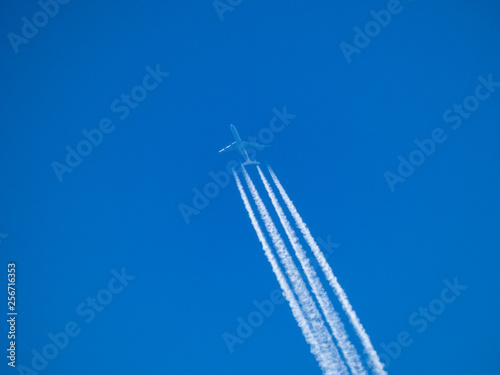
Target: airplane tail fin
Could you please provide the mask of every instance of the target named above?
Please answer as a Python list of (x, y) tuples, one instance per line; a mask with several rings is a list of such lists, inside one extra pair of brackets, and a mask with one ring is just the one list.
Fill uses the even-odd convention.
[(249, 160), (245, 161), (243, 164), (242, 162), (242, 166), (250, 165), (254, 164), (255, 165), (259, 165), (260, 163), (256, 161)]

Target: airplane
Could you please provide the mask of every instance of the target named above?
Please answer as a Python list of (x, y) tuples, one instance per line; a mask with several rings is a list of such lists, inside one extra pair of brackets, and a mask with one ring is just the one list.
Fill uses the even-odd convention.
[(261, 164), (255, 160), (251, 160), (247, 152), (247, 148), (255, 148), (260, 149), (266, 147), (271, 147), (267, 145), (262, 145), (257, 143), (245, 141), (242, 140), (237, 130), (233, 124), (231, 124), (230, 129), (235, 139), (235, 141), (228, 146), (220, 150), (219, 153), (233, 150), (237, 150), (244, 158), (245, 162), (241, 164), (244, 166), (252, 164), (257, 164), (255, 165)]

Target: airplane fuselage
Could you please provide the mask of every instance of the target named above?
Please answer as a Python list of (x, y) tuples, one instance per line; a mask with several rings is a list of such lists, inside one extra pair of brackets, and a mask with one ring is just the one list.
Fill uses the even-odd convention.
[(235, 126), (231, 124), (230, 126), (231, 130), (232, 133), (237, 143), (237, 144), (241, 143), (241, 137), (240, 137), (238, 132)]
[(235, 139), (237, 148), (240, 153), (245, 159), (245, 160), (249, 160), (249, 157), (247, 151), (235, 126), (231, 124), (230, 126), (231, 130), (232, 133)]
[(256, 143), (242, 140), (235, 126), (231, 123), (230, 129), (235, 139), (233, 143), (218, 152), (223, 152), (229, 150), (237, 150), (243, 157), (245, 161), (242, 164), (243, 166), (251, 164), (259, 164), (256, 160), (251, 160), (247, 152), (247, 148), (255, 148), (259, 149), (267, 146)]

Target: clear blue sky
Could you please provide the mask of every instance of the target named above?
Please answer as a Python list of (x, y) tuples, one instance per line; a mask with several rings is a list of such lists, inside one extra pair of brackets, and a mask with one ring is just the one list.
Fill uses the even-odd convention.
[[(0, 73), (1, 155), (0, 233), (9, 234), (0, 244), (0, 266), (6, 274), (8, 261), (17, 262), (18, 313), (17, 365), (31, 366), (32, 348), (41, 351), (50, 340), (46, 334), (62, 331), (73, 320), (81, 330), (40, 374), (137, 373), (198, 374), (317, 374), (321, 373), (286, 304), (276, 305), (276, 311), (231, 354), (221, 335), (235, 332), (239, 315), (245, 319), (255, 308), (251, 302), (267, 299), (278, 286), (245, 211), (233, 180), (186, 224), (178, 205), (193, 205), (193, 189), (201, 189), (235, 156), (216, 153), (233, 140), (228, 125), (234, 123), (244, 139), (269, 126), (275, 109), (297, 115), (257, 158), (272, 165), (315, 237), (341, 244), (328, 259), (379, 353), (382, 343), (394, 342), (403, 330), (414, 340), (387, 367), (390, 374), (498, 374), (499, 258), (499, 141), (500, 88), (491, 83), (477, 90), (480, 76), (500, 82), (500, 6), (491, 1), (402, 1), (388, 24), (347, 60), (340, 47), (342, 42), (355, 46), (355, 27), (362, 29), (374, 18), (369, 12), (387, 9), (388, 1), (336, 2), (243, 1), (219, 17), (211, 1), (100, 2), (75, 0), (49, 9), (53, 16), (45, 18), (36, 2), (3, 2), (0, 14), (2, 66)], [(390, 188), (383, 173), (398, 173), (399, 155), (406, 159), (418, 147), (413, 141), (428, 138), (440, 127), (446, 139), (406, 179)], [(408, 320), (442, 294), (445, 279), (469, 286), (421, 333)], [(62, 183), (54, 171), (54, 161), (66, 165), (67, 145), (74, 149), (101, 122), (105, 131), (99, 144), (70, 171), (61, 172)], [(114, 299), (87, 324), (76, 308), (98, 294)], [(135, 277), (120, 293), (101, 292), (122, 268)], [(468, 107), (460, 126), (450, 111), (446, 122), (442, 114), (465, 101)], [(121, 96), (132, 93), (143, 101), (124, 112)], [(4, 321), (0, 341), (5, 355), (7, 325)], [(39, 31), (23, 25), (23, 16), (32, 23), (34, 15)], [(0, 372), (15, 374), (2, 358)], [(31, 38), (8, 40), (23, 32)]]

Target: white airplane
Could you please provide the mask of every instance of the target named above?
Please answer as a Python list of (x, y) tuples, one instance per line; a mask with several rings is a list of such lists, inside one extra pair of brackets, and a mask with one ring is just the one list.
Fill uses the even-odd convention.
[(243, 141), (239, 135), (238, 132), (233, 124), (231, 124), (230, 127), (232, 133), (235, 139), (235, 141), (228, 146), (220, 150), (219, 152), (223, 152), (233, 150), (237, 150), (244, 158), (246, 162), (242, 163), (243, 166), (253, 164), (261, 164), (255, 160), (251, 160), (247, 152), (247, 148), (253, 148), (260, 149), (265, 147), (269, 147), (269, 146), (247, 141)]

